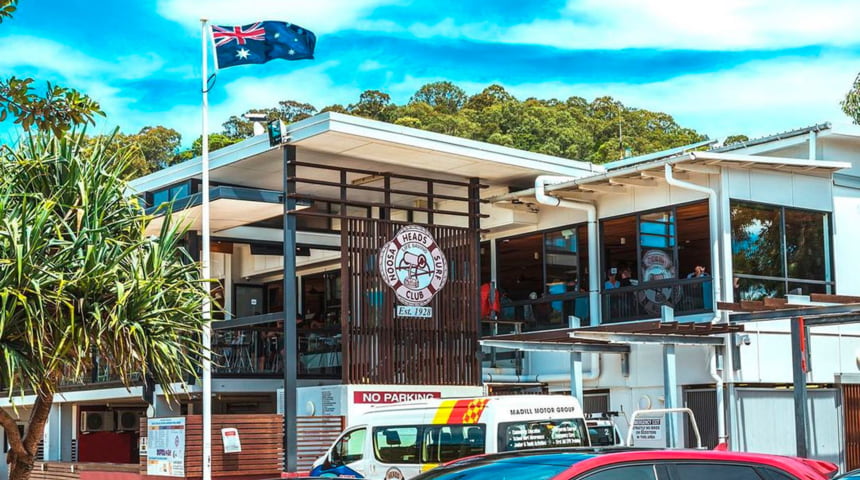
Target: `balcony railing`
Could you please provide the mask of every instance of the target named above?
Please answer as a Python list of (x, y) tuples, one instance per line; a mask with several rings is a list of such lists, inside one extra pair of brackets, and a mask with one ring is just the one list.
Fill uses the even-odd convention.
[(501, 303), (501, 310), (498, 320), (509, 322), (521, 322), (523, 332), (562, 328), (567, 328), (569, 324), (569, 317), (574, 316), (578, 317), (582, 326), (590, 325), (589, 312), (589, 301), (587, 292), (569, 294), (546, 296), (540, 298)]
[(709, 312), (713, 310), (713, 302), (712, 279), (708, 276), (688, 279), (672, 279), (655, 281), (627, 287), (606, 290), (601, 294), (603, 323), (614, 323), (639, 320), (659, 318), (661, 306), (666, 305), (673, 308), (676, 316)]
[[(256, 374), (282, 374), (284, 349), (283, 330), (277, 327), (247, 326), (238, 328), (216, 330), (213, 339), (214, 366), (213, 374), (225, 376)], [(340, 377), (342, 369), (341, 336), (338, 329), (322, 328), (297, 328), (298, 377)]]

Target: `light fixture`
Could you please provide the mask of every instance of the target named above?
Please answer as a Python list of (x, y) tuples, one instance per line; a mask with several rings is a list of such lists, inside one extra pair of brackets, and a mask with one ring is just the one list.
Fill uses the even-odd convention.
[(620, 245), (626, 245), (626, 238), (622, 236), (619, 241)]

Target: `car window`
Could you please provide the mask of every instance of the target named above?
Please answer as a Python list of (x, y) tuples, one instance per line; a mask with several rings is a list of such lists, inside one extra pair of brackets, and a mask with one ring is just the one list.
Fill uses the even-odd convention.
[(331, 459), (334, 464), (347, 464), (363, 459), (364, 442), (366, 435), (366, 429), (362, 428), (348, 433), (338, 441), (332, 450)]
[(584, 480), (656, 480), (657, 477), (654, 464), (637, 464), (635, 465), (627, 465), (608, 468), (592, 473), (580, 478)]
[(797, 480), (796, 478), (784, 472), (776, 470), (772, 468), (758, 468), (757, 470), (760, 475), (763, 475), (766, 480)]
[(373, 429), (373, 436), (374, 448), (376, 459), (383, 463), (392, 464), (415, 464), (419, 463), (419, 448), (418, 444), (419, 426), (400, 426), (398, 427), (378, 427)]
[(753, 467), (741, 465), (717, 464), (702, 463), (688, 464), (681, 463), (673, 465), (675, 480), (763, 480)]
[(536, 420), (499, 423), (499, 430), (498, 447), (499, 451), (509, 451), (536, 448), (566, 446), (583, 446), (588, 444), (586, 427), (582, 419), (558, 419), (556, 420)]
[(468, 456), (485, 453), (485, 440), (486, 436), (485, 425), (442, 425), (425, 427), (421, 459), (421, 463), (442, 463)]

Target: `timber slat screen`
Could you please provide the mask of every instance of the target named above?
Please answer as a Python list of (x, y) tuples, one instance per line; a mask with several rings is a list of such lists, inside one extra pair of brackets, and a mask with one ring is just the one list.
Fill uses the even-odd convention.
[(138, 466), (134, 464), (88, 463), (58, 462), (36, 462), (30, 476), (30, 480), (78, 480), (82, 477), (88, 477), (87, 472), (97, 472), (101, 474), (100, 478), (110, 478), (116, 480), (135, 480), (139, 477)]
[(842, 408), (844, 416), (844, 423), (845, 459), (847, 472), (848, 471), (860, 468), (860, 384), (842, 384), (843, 400)]
[(299, 471), (310, 471), (314, 461), (325, 453), (327, 449), (331, 446), (345, 427), (344, 417), (338, 416), (298, 416), (297, 423), (299, 442), (297, 446), (298, 454), (297, 464)]
[[(322, 202), (329, 206), (327, 211), (311, 208), (294, 211), (295, 216), (324, 218), (339, 226), (341, 237), (341, 337), (343, 382), (349, 384), (480, 385), (478, 336), (480, 315), (479, 294), (480, 190), (483, 186), (475, 179), (456, 180), (427, 178), (328, 165), (302, 163), (295, 161), (297, 176), (287, 180), (295, 183), (294, 198), (315, 204)], [(404, 318), (395, 316), (396, 294), (384, 283), (377, 266), (379, 249), (405, 225), (418, 225), (427, 229), (447, 258), (449, 271), (447, 283), (428, 305), (433, 309), (431, 318)], [(330, 181), (333, 170), (339, 174), (339, 182)]]
[[(257, 414), (253, 415), (212, 415), (212, 476), (261, 475), (271, 475), (276, 478), (283, 469), (283, 420), (280, 415), (270, 414)], [(185, 478), (202, 477), (202, 415), (186, 416), (185, 437)], [(238, 453), (224, 453), (221, 435), (221, 428), (232, 428), (238, 429), (242, 451)], [(146, 456), (141, 456), (140, 469), (141, 476), (147, 474)], [(140, 435), (147, 436), (146, 422), (142, 420)]]

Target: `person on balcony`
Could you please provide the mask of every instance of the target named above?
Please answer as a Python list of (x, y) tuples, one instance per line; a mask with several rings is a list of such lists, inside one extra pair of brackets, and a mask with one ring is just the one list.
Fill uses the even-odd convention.
[(618, 273), (618, 269), (614, 267), (609, 269), (607, 279), (604, 284), (604, 289), (606, 290), (618, 288), (621, 286), (620, 281), (616, 278)]
[(688, 279), (692, 278), (696, 278), (705, 277), (709, 276), (707, 272), (705, 267), (701, 265), (696, 265), (693, 272), (689, 273), (687, 276)]

